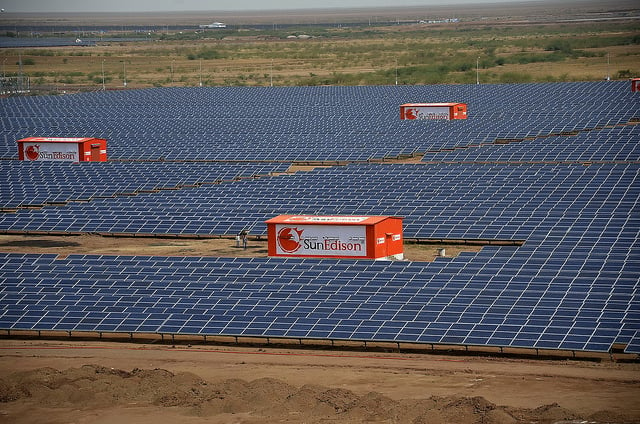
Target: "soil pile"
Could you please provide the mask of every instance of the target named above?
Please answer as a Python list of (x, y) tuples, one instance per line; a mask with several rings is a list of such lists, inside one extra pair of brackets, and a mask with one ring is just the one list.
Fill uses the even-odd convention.
[(111, 411), (115, 408), (120, 409), (119, 418), (129, 408), (165, 409), (185, 420), (210, 420), (251, 424), (269, 422), (304, 423), (457, 423), (461, 424), (482, 423), (502, 424), (524, 422), (551, 423), (598, 419), (599, 422), (625, 422), (623, 416), (602, 411), (593, 417), (586, 417), (555, 404), (541, 406), (535, 409), (517, 409), (496, 405), (481, 397), (439, 397), (433, 396), (417, 399), (394, 400), (375, 392), (359, 395), (348, 389), (309, 385), (296, 387), (274, 378), (262, 378), (251, 381), (232, 379), (209, 382), (190, 372), (173, 373), (163, 369), (135, 369), (128, 371), (95, 365), (86, 365), (61, 371), (52, 368), (42, 368), (10, 374), (0, 381), (0, 405), (4, 418), (11, 418), (9, 422), (34, 422), (31, 414), (42, 409), (50, 411), (72, 410), (76, 415), (89, 412), (100, 415), (100, 411)]

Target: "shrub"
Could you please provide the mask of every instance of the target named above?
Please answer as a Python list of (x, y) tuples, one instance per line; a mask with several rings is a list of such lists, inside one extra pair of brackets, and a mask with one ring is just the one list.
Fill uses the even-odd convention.
[(221, 53), (214, 49), (210, 48), (202, 47), (198, 52), (192, 53), (187, 54), (187, 59), (190, 60), (202, 59), (206, 60), (215, 59), (219, 59), (225, 57)]
[(573, 53), (573, 50), (570, 43), (566, 40), (555, 40), (549, 44), (544, 48), (548, 51), (561, 52), (569, 55)]
[(533, 81), (533, 77), (529, 74), (516, 72), (507, 72), (499, 75), (499, 81), (502, 83), (524, 83)]
[(525, 64), (543, 62), (555, 62), (562, 61), (566, 59), (566, 55), (561, 52), (555, 52), (551, 53), (544, 54), (526, 53), (518, 53), (504, 59), (503, 63), (510, 63)]
[(633, 73), (628, 69), (624, 70), (619, 70), (616, 75), (617, 80), (618, 79), (622, 79), (631, 78), (633, 77)]
[(23, 53), (32, 56), (53, 56), (55, 55), (53, 51), (51, 50), (28, 50)]

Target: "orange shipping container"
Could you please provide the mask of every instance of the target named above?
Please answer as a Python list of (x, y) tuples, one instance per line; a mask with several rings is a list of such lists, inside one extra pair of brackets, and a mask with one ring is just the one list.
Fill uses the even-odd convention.
[(631, 79), (631, 91), (634, 92), (640, 92), (640, 78), (635, 78)]
[(467, 119), (467, 105), (464, 103), (408, 103), (400, 106), (400, 119), (405, 120), (448, 120)]
[(42, 137), (29, 137), (17, 141), (19, 159), (25, 161), (68, 161), (72, 162), (91, 161), (98, 161), (102, 162), (107, 161), (107, 140), (103, 139), (86, 137), (82, 138)]
[(403, 259), (402, 218), (386, 216), (324, 216), (302, 215), (281, 215), (266, 221), (268, 232), (268, 256), (285, 257), (319, 257), (365, 259)]

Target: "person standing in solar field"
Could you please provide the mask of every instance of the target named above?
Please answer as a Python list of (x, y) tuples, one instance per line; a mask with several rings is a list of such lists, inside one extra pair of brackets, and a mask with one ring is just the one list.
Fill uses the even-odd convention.
[(247, 247), (248, 235), (248, 231), (243, 229), (240, 234), (242, 241), (243, 249), (247, 250), (246, 249)]

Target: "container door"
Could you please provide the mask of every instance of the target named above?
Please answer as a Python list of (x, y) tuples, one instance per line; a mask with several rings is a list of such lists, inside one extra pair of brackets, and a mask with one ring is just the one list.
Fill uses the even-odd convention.
[(100, 149), (101, 145), (98, 143), (94, 144), (91, 144), (91, 156), (90, 154), (91, 159), (89, 160), (94, 161), (100, 161)]
[(385, 257), (387, 257), (387, 259), (390, 255), (390, 249), (393, 233), (385, 233), (386, 238), (385, 243)]

